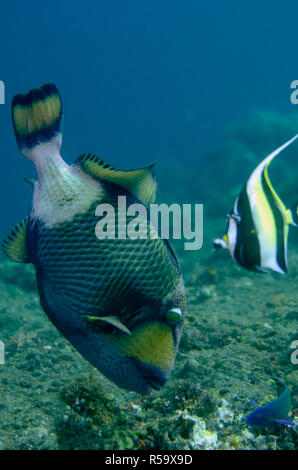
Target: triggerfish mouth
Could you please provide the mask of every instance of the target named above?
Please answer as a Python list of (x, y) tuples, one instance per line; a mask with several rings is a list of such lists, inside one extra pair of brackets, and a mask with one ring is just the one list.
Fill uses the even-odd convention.
[(220, 238), (214, 240), (214, 247), (228, 249), (233, 258), (242, 266), (247, 269), (266, 273), (273, 271), (284, 274), (288, 271), (287, 249), (289, 225), (298, 226), (298, 200), (291, 209), (286, 207), (271, 184), (268, 173), (268, 167), (275, 157), (297, 139), (297, 134), (293, 138), (274, 151), (261, 162), (253, 172), (235, 202), (233, 210), (227, 215), (227, 226), (226, 233)]
[(138, 203), (146, 207), (154, 202), (157, 184), (153, 164), (140, 169), (124, 171), (113, 167), (95, 155), (87, 153), (78, 157), (72, 165), (68, 165), (60, 155), (62, 139), (62, 101), (58, 90), (54, 84), (47, 84), (24, 95), (16, 95), (12, 102), (12, 121), (17, 144), (21, 152), (35, 164), (38, 180), (33, 182), (33, 199), (29, 215), (16, 226), (5, 239), (2, 245), (4, 252), (16, 262), (31, 263), (35, 266), (37, 283), (42, 308), (56, 327), (85, 358), (108, 378), (122, 388), (145, 394), (152, 387), (158, 389), (166, 382), (172, 370), (181, 334), (185, 312), (185, 297), (183, 279), (177, 259), (167, 240), (161, 239), (149, 220), (145, 218), (142, 225), (151, 233), (156, 232), (154, 237), (110, 237), (99, 239), (94, 232), (97, 223), (96, 210), (99, 204), (107, 204), (115, 210), (118, 230), (131, 219), (127, 215), (124, 223), (118, 211), (118, 196), (125, 196), (128, 204)]
[(268, 377), (271, 382), (277, 385), (278, 389), (278, 398), (271, 402), (263, 406), (259, 407), (255, 404), (256, 408), (251, 414), (249, 414), (246, 420), (247, 424), (251, 426), (264, 427), (276, 424), (280, 424), (289, 427), (296, 427), (295, 423), (289, 419), (289, 413), (291, 410), (292, 405), (290, 393), (286, 385), (276, 378), (272, 377)]

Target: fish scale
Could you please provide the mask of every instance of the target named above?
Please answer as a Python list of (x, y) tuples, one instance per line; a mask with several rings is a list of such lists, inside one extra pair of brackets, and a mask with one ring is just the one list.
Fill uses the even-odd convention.
[[(35, 239), (37, 239), (36, 254), (39, 263), (48, 282), (52, 282), (57, 286), (61, 287), (66, 295), (70, 289), (72, 295), (78, 292), (82, 301), (78, 307), (81, 314), (85, 314), (86, 306), (85, 301), (89, 298), (88, 307), (90, 303), (90, 294), (92, 294), (93, 308), (93, 314), (96, 314), (96, 310), (109, 309), (115, 300), (125, 293), (129, 297), (136, 292), (142, 292), (144, 296), (152, 297), (157, 299), (162, 297), (165, 290), (174, 290), (177, 286), (177, 270), (172, 264), (168, 265), (164, 261), (169, 255), (161, 239), (149, 240), (136, 240), (122, 239), (110, 240), (98, 240), (95, 235), (94, 228), (94, 214), (97, 203), (95, 203), (86, 214), (80, 214), (70, 233), (66, 237), (63, 224), (51, 230), (44, 229), (41, 223), (36, 229)], [(85, 279), (87, 283), (82, 286), (81, 281)], [(84, 243), (80, 244), (83, 232)], [(160, 276), (155, 276), (158, 271)]]

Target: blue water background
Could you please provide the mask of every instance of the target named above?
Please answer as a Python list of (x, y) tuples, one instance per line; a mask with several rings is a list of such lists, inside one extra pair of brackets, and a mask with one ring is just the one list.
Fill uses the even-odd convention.
[(2, 2), (0, 9), (0, 79), (6, 84), (6, 105), (0, 105), (0, 143), (1, 167), (0, 178), (1, 222), (0, 233), (1, 237), (27, 213), (31, 198), (31, 189), (21, 178), (35, 175), (33, 165), (19, 153), (14, 140), (10, 118), (10, 102), (13, 95), (48, 82), (56, 83), (62, 94), (65, 109), (63, 155), (67, 162), (71, 162), (82, 152), (87, 151), (97, 153), (113, 164), (125, 168), (141, 166), (157, 159), (166, 162), (187, 162), (198, 181), (197, 201), (200, 201), (200, 185), (209, 183), (200, 180), (200, 160), (205, 151), (214, 145), (226, 126), (252, 109), (259, 108), (272, 109), (283, 113), (294, 112), (290, 99), (290, 82), (298, 78), (298, 31), (297, 27), (298, 1), (268, 1), (252, 0), (248, 2), (212, 0), (150, 0), (50, 1), (52, 2), (29, 1)]

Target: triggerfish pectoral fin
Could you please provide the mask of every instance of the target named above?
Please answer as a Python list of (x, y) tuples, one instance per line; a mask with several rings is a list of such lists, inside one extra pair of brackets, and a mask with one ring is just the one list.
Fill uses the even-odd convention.
[(168, 378), (173, 365), (177, 349), (175, 345), (171, 327), (164, 323), (156, 321), (141, 326), (133, 331), (132, 336), (123, 336), (115, 338), (111, 334), (110, 339), (120, 351), (134, 362), (144, 380), (154, 388), (160, 388)]
[(30, 261), (26, 246), (26, 234), (28, 221), (28, 217), (24, 218), (19, 224), (14, 227), (11, 231), (5, 238), (2, 243), (1, 247), (5, 254), (14, 261), (21, 263), (26, 263), (30, 262)]

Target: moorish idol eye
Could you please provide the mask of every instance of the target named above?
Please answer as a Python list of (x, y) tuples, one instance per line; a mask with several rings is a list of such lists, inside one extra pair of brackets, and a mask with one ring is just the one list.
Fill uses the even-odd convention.
[(167, 323), (171, 325), (175, 325), (181, 319), (182, 315), (181, 309), (177, 307), (178, 308), (173, 308), (167, 312), (166, 317)]

